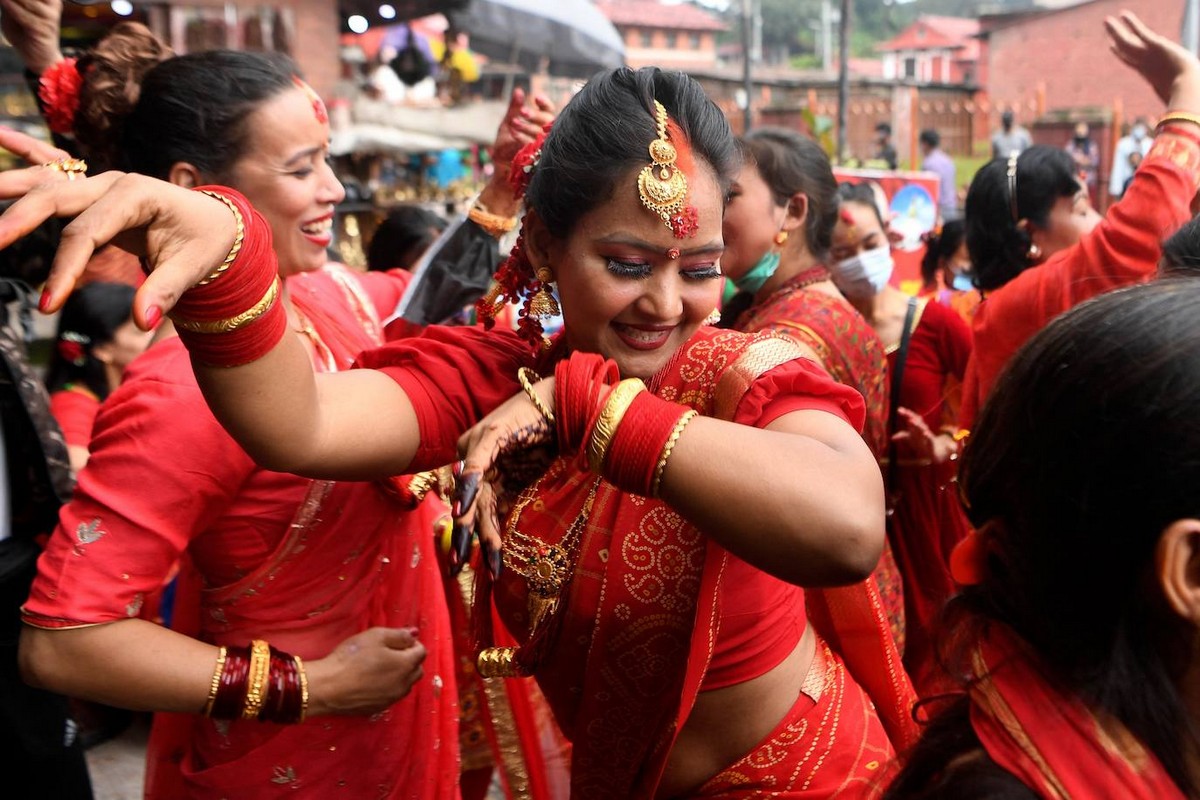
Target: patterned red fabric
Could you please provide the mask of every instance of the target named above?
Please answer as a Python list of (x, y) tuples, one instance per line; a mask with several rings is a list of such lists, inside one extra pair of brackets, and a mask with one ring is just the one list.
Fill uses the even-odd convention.
[[(192, 565), (179, 590), (176, 627), (209, 643), (244, 646), (254, 637), (308, 660), (322, 657), (347, 636), (371, 626), (416, 627), (428, 651), (423, 678), (406, 698), (374, 717), (319, 716), (294, 727), (239, 721), (218, 723), (196, 715), (157, 714), (149, 752), (147, 797), (156, 798), (252, 796), (325, 799), (333, 796), (453, 799), (457, 794), (458, 728), (451, 635), (431, 533), (436, 510), (405, 512), (391, 495), (372, 483), (314, 481), (259, 469), (222, 429), (204, 403), (180, 340), (156, 343), (128, 369), (124, 383), (108, 399), (97, 420), (92, 457), (44, 555), (24, 616), (27, 624), (65, 628), (130, 618), (183, 554)], [(320, 272), (288, 279), (289, 292), (341, 370), (362, 349), (379, 343), (376, 310), (364, 297), (386, 299), (387, 293), (333, 265)]]
[(1092, 800), (1181, 800), (1185, 797), (1152, 754), (1117, 719), (1093, 712), (1076, 696), (1058, 689), (1025, 643), (1010, 630), (994, 622), (972, 656), (977, 681), (971, 689), (970, 722), (989, 756), (1046, 800), (1085, 798)]
[[(593, 507), (583, 524), (580, 553), (557, 634), (534, 675), (566, 736), (573, 742), (572, 796), (578, 798), (652, 798), (677, 731), (690, 712), (712, 655), (719, 616), (718, 597), (727, 555), (663, 502), (624, 494), (562, 457), (554, 462), (535, 490), (540, 503), (521, 515), (521, 530), (550, 544), (557, 541), (578, 517), (593, 486), (597, 489)], [(757, 426), (774, 406), (753, 390), (767, 381), (775, 395), (825, 410), (833, 409), (861, 424), (862, 404), (859, 395), (832, 382), (788, 340), (704, 328), (692, 337), (648, 386), (658, 397), (690, 406), (705, 415)], [(525, 365), (549, 375), (551, 363), (534, 364), (515, 336), (498, 331), (486, 339), (469, 330), (452, 330), (369, 354), (361, 361), (391, 374), (406, 390), (416, 409), (426, 446), (435, 462), (461, 429), (519, 390), (515, 370)], [(851, 589), (844, 604), (829, 604), (835, 630), (844, 616), (853, 618), (843, 643), (868, 682), (893, 739), (903, 746), (912, 741), (911, 692), (880, 608)], [(511, 570), (504, 570), (494, 587), (494, 603), (506, 626), (522, 640), (527, 618), (526, 583)], [(862, 714), (845, 716), (839, 746), (855, 751), (877, 743), (878, 719), (865, 703)], [(819, 779), (840, 786), (849, 776), (831, 771)], [(884, 737), (880, 760), (891, 752)]]
[[(1191, 217), (1190, 203), (1200, 181), (1194, 159), (1188, 167), (1152, 149), (1137, 171), (1126, 193), (1098, 226), (1075, 245), (1057, 253), (1039, 266), (1025, 270), (1003, 287), (987, 293), (974, 318), (974, 349), (964, 382), (960, 425), (969, 430), (995, 381), (1012, 355), (1033, 335), (1061, 313), (1090, 298), (1121, 287), (1143, 282), (1153, 277), (1158, 269), (1162, 242)], [(1195, 152), (1197, 146), (1184, 138), (1161, 134), (1158, 139), (1168, 138)]]

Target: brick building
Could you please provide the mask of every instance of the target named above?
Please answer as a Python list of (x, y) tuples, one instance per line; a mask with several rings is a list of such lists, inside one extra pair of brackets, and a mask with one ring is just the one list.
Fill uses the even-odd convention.
[(977, 19), (929, 15), (921, 15), (918, 19), (892, 39), (877, 46), (876, 50), (882, 54), (883, 77), (925, 83), (958, 84), (977, 84), (977, 70), (980, 54), (979, 39), (980, 25)]
[(717, 66), (718, 56), (716, 41), (717, 34), (728, 27), (715, 15), (688, 3), (666, 5), (655, 0), (598, 0), (597, 5), (619, 31), (625, 44), (626, 63), (633, 68), (652, 65), (669, 69), (690, 70), (711, 70)]
[(1053, 112), (1085, 114), (1113, 110), (1115, 102), (1125, 120), (1140, 115), (1152, 117), (1162, 112), (1162, 104), (1140, 77), (1111, 54), (1103, 19), (1127, 9), (1137, 14), (1150, 28), (1179, 41), (1186, 0), (1085, 0), (1075, 5), (1012, 17), (983, 18), (983, 57), (987, 62), (988, 90), (995, 118), (1003, 108), (1015, 107), (1026, 120)]

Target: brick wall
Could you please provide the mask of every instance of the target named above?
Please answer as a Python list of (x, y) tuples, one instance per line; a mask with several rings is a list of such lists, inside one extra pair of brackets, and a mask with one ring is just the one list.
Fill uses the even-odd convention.
[(1044, 83), (1046, 112), (1095, 108), (1112, 109), (1114, 98), (1121, 98), (1125, 120), (1138, 115), (1155, 116), (1164, 109), (1161, 102), (1134, 71), (1122, 63), (1110, 51), (1103, 23), (1105, 17), (1127, 9), (1137, 14), (1147, 25), (1174, 40), (1179, 40), (1185, 0), (1093, 0), (1076, 7), (1051, 13), (991, 32), (987, 48), (987, 88), (992, 104), (993, 127), (998, 125), (999, 110), (1014, 105), (1027, 125), (1034, 118), (1039, 84)]

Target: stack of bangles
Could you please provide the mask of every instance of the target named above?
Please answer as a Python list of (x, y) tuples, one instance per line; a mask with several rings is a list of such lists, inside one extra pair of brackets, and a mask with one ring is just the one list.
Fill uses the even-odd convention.
[(288, 724), (304, 722), (309, 698), (306, 674), (301, 658), (280, 652), (262, 640), (253, 640), (249, 647), (236, 648), (220, 647), (207, 701), (203, 713), (211, 718), (229, 720), (239, 719)]
[[(1158, 121), (1156, 128), (1157, 133), (1166, 132), (1186, 139), (1200, 147), (1200, 115), (1182, 111), (1167, 111)], [(1181, 125), (1176, 123), (1187, 123), (1187, 125)]]
[(517, 223), (516, 217), (510, 216), (504, 216), (492, 213), (487, 208), (481, 201), (476, 200), (468, 211), (468, 218), (480, 227), (493, 238), (500, 239), (515, 228)]
[(219, 367), (240, 366), (261, 358), (278, 344), (285, 334), (287, 322), (286, 312), (280, 300), (281, 287), (276, 262), (270, 250), (270, 236), (246, 234), (261, 232), (266, 224), (239, 193), (225, 187), (199, 187), (198, 191), (223, 203), (234, 217), (236, 232), (233, 244), (225, 259), (191, 289), (184, 293), (170, 314), (180, 337), (194, 358), (205, 365)]
[(558, 364), (555, 377), (556, 409), (555, 419), (560, 449), (565, 453), (584, 452), (590, 470), (624, 491), (648, 497), (658, 497), (668, 461), (683, 431), (697, 414), (696, 410), (660, 398), (648, 391), (640, 379), (626, 379), (611, 385), (618, 375), (615, 365), (594, 354), (576, 353)]

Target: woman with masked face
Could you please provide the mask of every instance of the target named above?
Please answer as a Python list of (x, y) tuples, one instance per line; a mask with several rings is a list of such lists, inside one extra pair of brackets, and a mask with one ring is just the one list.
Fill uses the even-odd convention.
[(933, 663), (930, 630), (943, 603), (954, 591), (948, 564), (950, 550), (969, 530), (955, 491), (954, 478), (959, 445), (953, 428), (942, 429), (947, 379), (962, 380), (971, 349), (971, 331), (954, 311), (936, 302), (914, 298), (888, 284), (894, 267), (884, 221), (869, 184), (843, 184), (837, 189), (840, 205), (831, 248), (833, 282), (873, 327), (888, 355), (891, 400), (888, 420), (889, 448), (883, 462), (889, 502), (889, 540), (902, 576), (905, 599), (906, 641), (905, 663), (919, 688), (928, 687)]

